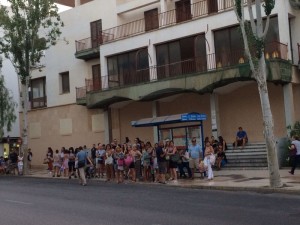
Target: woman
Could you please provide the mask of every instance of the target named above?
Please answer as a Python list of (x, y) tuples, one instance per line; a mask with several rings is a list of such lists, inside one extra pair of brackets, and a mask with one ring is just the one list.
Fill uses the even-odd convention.
[(56, 177), (60, 177), (59, 171), (60, 171), (61, 164), (60, 153), (59, 155), (59, 150), (56, 150), (54, 155), (53, 158), (54, 172), (53, 177), (58, 176)]
[(133, 161), (129, 167), (131, 175), (132, 181), (135, 182), (136, 182), (136, 172), (140, 167), (141, 163), (141, 159), (142, 155), (140, 151), (139, 152), (138, 147), (135, 143), (132, 147), (131, 152), (130, 150), (129, 154), (133, 159)]
[(99, 174), (95, 177), (99, 177), (103, 178), (104, 177), (105, 167), (105, 153), (106, 155), (105, 146), (103, 145), (98, 145), (98, 150), (96, 152), (96, 166), (97, 174)]
[(142, 150), (143, 169), (143, 173), (144, 181), (149, 181), (151, 173), (151, 167), (150, 169), (151, 164), (151, 160), (153, 152), (153, 150), (150, 142), (147, 142), (145, 148), (143, 149)]
[(106, 176), (106, 180), (107, 182), (111, 180), (112, 179), (113, 167), (113, 152), (110, 144), (107, 144), (105, 150), (106, 148), (105, 152), (106, 151), (105, 156), (105, 160)]
[(120, 183), (123, 183), (124, 179), (124, 169), (125, 161), (124, 159), (125, 155), (120, 146), (117, 146), (115, 152), (115, 156), (117, 163), (117, 169), (116, 173), (117, 181), (118, 185)]
[(218, 137), (219, 141), (219, 144), (223, 145), (222, 146), (223, 151), (225, 152), (227, 149), (227, 144), (225, 140), (224, 140), (222, 136), (220, 136)]
[(67, 150), (65, 150), (64, 153), (62, 165), (63, 171), (62, 170), (64, 177), (68, 177), (69, 175), (69, 164), (68, 166), (69, 160), (69, 151)]
[(211, 157), (214, 157), (214, 151), (213, 147), (212, 147), (210, 142), (206, 142), (205, 150), (205, 154), (204, 163), (207, 167), (208, 176), (208, 180), (212, 180), (214, 176), (213, 175), (211, 159)]
[(48, 161), (48, 167), (49, 173), (52, 173), (53, 167), (53, 151), (51, 147), (48, 147), (48, 148), (47, 152), (46, 157)]
[(178, 149), (174, 146), (174, 142), (171, 140), (167, 149), (167, 156), (169, 156), (169, 166), (171, 178), (170, 177), (169, 181), (173, 181), (172, 180), (176, 182), (177, 180), (177, 171), (176, 173), (177, 164), (179, 156), (177, 150)]
[(72, 174), (75, 178), (77, 177), (75, 171), (76, 173), (75, 164), (75, 158), (76, 158), (73, 147), (69, 148), (69, 160), (68, 164), (69, 170), (69, 179), (71, 179)]
[(220, 143), (219, 142), (217, 156), (216, 161), (216, 165), (218, 170), (220, 170), (222, 165), (222, 161), (226, 159), (226, 156), (224, 151), (223, 150), (223, 145)]

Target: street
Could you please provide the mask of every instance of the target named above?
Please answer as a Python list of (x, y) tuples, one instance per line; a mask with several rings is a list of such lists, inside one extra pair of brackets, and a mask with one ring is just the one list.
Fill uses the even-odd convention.
[(89, 180), (87, 187), (79, 186), (78, 180), (58, 180), (0, 176), (0, 193), (0, 225), (7, 225), (82, 225), (89, 225), (93, 224), (102, 225), (186, 225), (219, 225), (226, 224), (230, 225), (237, 224), (277, 224), (286, 225), (299, 224), (300, 218), (300, 197), (295, 195), (250, 193), (246, 192), (230, 192), (176, 188), (162, 185), (126, 184), (107, 183), (95, 180)]

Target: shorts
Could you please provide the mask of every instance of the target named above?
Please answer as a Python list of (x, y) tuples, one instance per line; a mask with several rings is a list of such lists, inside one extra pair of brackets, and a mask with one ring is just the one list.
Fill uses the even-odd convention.
[(118, 164), (117, 169), (119, 171), (124, 171), (124, 166), (119, 166)]
[(189, 167), (192, 169), (197, 168), (195, 169), (199, 169), (199, 161), (200, 159), (199, 158), (195, 158), (194, 160), (194, 158), (190, 158), (189, 163)]
[(175, 162), (171, 160), (169, 162), (169, 168), (177, 168), (177, 162)]
[(165, 162), (158, 162), (158, 163), (159, 174), (166, 174), (167, 170), (167, 163)]
[(135, 163), (133, 161), (129, 166), (130, 170), (131, 169), (135, 168)]
[(143, 161), (143, 166), (145, 167), (149, 167), (150, 165), (150, 161)]

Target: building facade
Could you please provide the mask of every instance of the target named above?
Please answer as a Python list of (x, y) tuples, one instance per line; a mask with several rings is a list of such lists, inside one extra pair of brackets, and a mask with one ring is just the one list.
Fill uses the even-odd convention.
[[(250, 142), (260, 142), (264, 141), (261, 107), (256, 83), (253, 78), (243, 50), (243, 45), (234, 11), (232, 0), (105, 0), (80, 1), (58, 1), (75, 7), (60, 14), (65, 24), (61, 40), (45, 53), (44, 66), (34, 71), (31, 83), (31, 109), (29, 113), (29, 144), (35, 155), (33, 164), (40, 164), (48, 147), (59, 149), (63, 146), (67, 147), (85, 145), (90, 146), (95, 143), (108, 143), (114, 138), (124, 143), (126, 137), (132, 140), (136, 137), (153, 142), (157, 141), (157, 129), (150, 127), (136, 128), (131, 126), (131, 122), (139, 119), (192, 112), (206, 113), (208, 119), (203, 122), (204, 136), (217, 136), (222, 135), (227, 142), (233, 142), (237, 128), (241, 126), (247, 131)], [(275, 136), (278, 138), (287, 136), (287, 126), (300, 119), (300, 107), (297, 101), (300, 96), (299, 71), (299, 62), (300, 22), (300, 10), (292, 7), (288, 1), (277, 1), (272, 13), (269, 31), (266, 39), (265, 54), (269, 71), (268, 86), (275, 127)]]

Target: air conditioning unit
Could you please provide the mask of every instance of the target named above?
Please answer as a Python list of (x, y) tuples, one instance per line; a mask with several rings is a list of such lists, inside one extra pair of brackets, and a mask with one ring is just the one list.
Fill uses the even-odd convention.
[(296, 9), (300, 9), (300, 0), (289, 0), (291, 6)]

